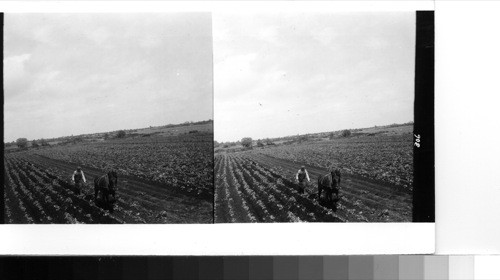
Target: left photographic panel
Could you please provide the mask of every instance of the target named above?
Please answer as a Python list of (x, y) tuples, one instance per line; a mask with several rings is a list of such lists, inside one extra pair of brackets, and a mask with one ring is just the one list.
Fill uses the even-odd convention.
[(4, 222), (9, 224), (128, 223), (140, 224), (213, 223), (213, 77), (211, 13), (154, 13), (147, 14), (4, 14)]

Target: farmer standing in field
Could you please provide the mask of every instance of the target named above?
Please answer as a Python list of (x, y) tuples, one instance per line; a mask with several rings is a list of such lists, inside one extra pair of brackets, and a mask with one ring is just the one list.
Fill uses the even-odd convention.
[(305, 168), (305, 166), (301, 166), (296, 175), (296, 179), (299, 183), (299, 193), (304, 194), (305, 189), (306, 185), (306, 179), (308, 183), (310, 180), (307, 170)]
[(80, 167), (78, 165), (76, 172), (75, 170), (72, 176), (72, 180), (75, 184), (78, 190), (78, 193), (80, 193), (81, 189), (82, 182), (85, 183), (86, 183), (86, 179), (84, 174)]

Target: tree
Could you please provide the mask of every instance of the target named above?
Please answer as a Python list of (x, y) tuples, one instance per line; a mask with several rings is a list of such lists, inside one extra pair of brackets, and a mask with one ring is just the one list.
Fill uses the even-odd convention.
[(42, 138), (40, 141), (41, 146), (49, 146), (49, 144), (46, 140)]
[(31, 146), (34, 148), (39, 147), (40, 146), (37, 142), (36, 140), (32, 140)]
[(216, 141), (214, 139), (214, 147), (219, 147), (220, 144)]
[(28, 141), (26, 138), (20, 138), (16, 140), (16, 145), (20, 148), (25, 148), (27, 147)]
[(127, 135), (126, 134), (124, 130), (120, 130), (119, 132), (118, 130), (117, 137), (118, 138), (123, 138)]
[(273, 143), (269, 138), (266, 138), (264, 141), (266, 145), (275, 145), (274, 141)]
[(244, 137), (246, 138), (242, 138), (241, 143), (241, 145), (245, 147), (250, 148), (252, 147), (252, 138), (248, 137)]
[(349, 137), (351, 135), (351, 131), (347, 129), (345, 130), (343, 130), (341, 134), (343, 138), (344, 137)]
[(83, 141), (83, 137), (81, 136), (74, 136), (76, 137), (72, 137), (71, 142), (74, 144), (78, 142), (82, 142)]
[(257, 146), (260, 147), (264, 147), (264, 143), (259, 139), (257, 142)]
[(307, 135), (300, 135), (298, 141), (301, 142), (305, 142), (309, 140), (309, 136)]

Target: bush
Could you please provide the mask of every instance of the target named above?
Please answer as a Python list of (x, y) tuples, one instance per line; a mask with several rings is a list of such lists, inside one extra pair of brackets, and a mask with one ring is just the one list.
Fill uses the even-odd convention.
[(44, 139), (41, 139), (40, 142), (41, 146), (50, 146), (48, 142)]
[(260, 147), (264, 147), (264, 143), (260, 140), (257, 141), (257, 146)]
[(40, 146), (34, 139), (31, 144), (32, 147), (35, 148), (39, 147)]
[(299, 136), (298, 141), (301, 142), (305, 142), (309, 140), (309, 136), (307, 135), (301, 135), (303, 136)]
[(27, 138), (20, 138), (16, 140), (16, 145), (20, 148), (26, 148), (28, 143), (28, 142)]
[(273, 142), (268, 138), (265, 139), (265, 144), (268, 145), (275, 145), (275, 143)]
[(344, 137), (349, 137), (351, 135), (351, 131), (346, 129), (347, 130), (343, 130), (341, 134), (343, 138)]
[(251, 148), (252, 146), (252, 138), (248, 137), (244, 137), (246, 138), (242, 138), (241, 143), (242, 146), (244, 147)]
[(123, 138), (127, 135), (126, 134), (124, 130), (120, 130), (120, 132), (119, 130), (116, 137), (119, 138)]

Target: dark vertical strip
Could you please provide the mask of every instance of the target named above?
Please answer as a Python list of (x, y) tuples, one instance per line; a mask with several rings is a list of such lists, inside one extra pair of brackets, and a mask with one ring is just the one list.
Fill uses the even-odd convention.
[(399, 278), (397, 279), (404, 280), (417, 280), (424, 279), (424, 255), (399, 255)]
[(121, 279), (125, 279), (132, 280), (147, 278), (148, 273), (147, 268), (148, 270), (148, 266), (147, 259), (144, 258), (146, 257), (124, 257), (122, 260), (122, 272)]
[(172, 278), (182, 280), (194, 280), (198, 279), (198, 259), (195, 257), (174, 257), (173, 260), (173, 271)]
[(299, 257), (290, 256), (282, 257), (273, 257), (273, 279), (278, 280), (298, 280), (299, 268)]
[[(3, 50), (4, 42), (4, 13), (0, 13), (0, 21), (1, 25), (0, 32), (1, 43), (0, 45), (2, 56), (0, 71), (0, 75), (2, 83), (2, 121), (1, 138), (4, 139), (4, 113), (3, 109), (5, 105), (4, 104), (4, 94), (3, 67), (4, 69), (3, 60), (4, 54)], [(5, 203), (4, 199), (5, 183), (2, 183), (0, 186), (0, 194), (3, 196), (0, 200), (0, 224), (5, 224)], [(2, 166), (1, 171), (2, 177), (5, 181), (5, 176), (4, 172), (5, 168), (4, 165), (4, 161), (2, 161)], [(5, 152), (4, 149), (5, 145), (3, 143), (2, 148), (2, 156)]]
[(268, 280), (273, 279), (273, 257), (256, 256), (254, 257), (250, 257), (249, 270), (249, 279), (254, 280)]
[(72, 277), (74, 279), (98, 279), (99, 271), (99, 266), (98, 262), (95, 257), (83, 257), (77, 258), (72, 260), (72, 272), (73, 270)]
[(323, 280), (323, 257), (313, 256), (300, 256), (299, 259), (299, 269), (298, 273), (299, 275), (298, 279), (311, 280)]
[(370, 280), (374, 279), (374, 256), (349, 256), (349, 275), (348, 280)]
[[(79, 270), (74, 269), (77, 265), (77, 261), (82, 261), (82, 258), (76, 259), (74, 257), (70, 258), (66, 257), (14, 257), (11, 256), (7, 257), (0, 257), (0, 279), (69, 279), (67, 280), (76, 279), (96, 279), (97, 274), (91, 275), (93, 271), (89, 271), (85, 274), (79, 273)], [(87, 263), (82, 262), (85, 268)], [(80, 277), (75, 277), (76, 274)], [(92, 276), (95, 278), (90, 278)]]
[(382, 256), (374, 256), (374, 280), (399, 280), (399, 256), (395, 255), (384, 255)]
[[(158, 280), (173, 279), (172, 274), (173, 276), (172, 261), (172, 257), (149, 257), (147, 260), (147, 280)], [(146, 280), (146, 277), (141, 278)]]
[[(122, 273), (123, 268), (122, 267), (122, 259), (121, 259), (114, 257), (100, 257), (96, 259), (93, 259), (96, 261), (97, 265), (97, 271), (98, 279), (112, 279), (120, 276)], [(51, 279), (55, 279), (57, 278), (53, 278)]]
[(8, 264), (7, 263), (7, 259), (4, 257), (0, 257), (0, 279), (8, 279), (6, 278), (10, 275), (6, 274), (8, 273), (7, 268)]
[(249, 257), (236, 256), (234, 257), (224, 257), (224, 280), (249, 280)]
[[(72, 259), (65, 257), (54, 257), (52, 258), (48, 258), (47, 263), (48, 269), (47, 267), (47, 272), (46, 279), (66, 279), (70, 280), (72, 279), (71, 274), (72, 276), (71, 265)], [(9, 279), (7, 278), (1, 278), (0, 276), (0, 279)]]
[(433, 280), (438, 279), (449, 279), (449, 261), (448, 256), (436, 255), (429, 255), (424, 257), (424, 278)]
[(324, 275), (323, 279), (328, 280), (344, 280), (348, 279), (349, 275), (349, 256), (327, 256), (323, 258), (323, 275)]
[(416, 49), (415, 72), (415, 92), (414, 115), (414, 173), (413, 196), (413, 222), (435, 222), (435, 171), (434, 160), (435, 156), (434, 151), (434, 11), (420, 11), (416, 13)]
[(223, 257), (200, 257), (198, 265), (199, 270), (198, 271), (198, 279), (209, 280), (222, 280), (224, 275), (224, 266)]
[(214, 58), (213, 35), (213, 20), (211, 12), (210, 15), (210, 25), (212, 44), (211, 55), (212, 53), (212, 161), (213, 183), (213, 197), (212, 216), (213, 218), (212, 223), (216, 224), (215, 223), (215, 206), (216, 208), (215, 199), (216, 187), (215, 180), (216, 176), (215, 171), (215, 120), (215, 111), (214, 102), (215, 98), (214, 81)]

